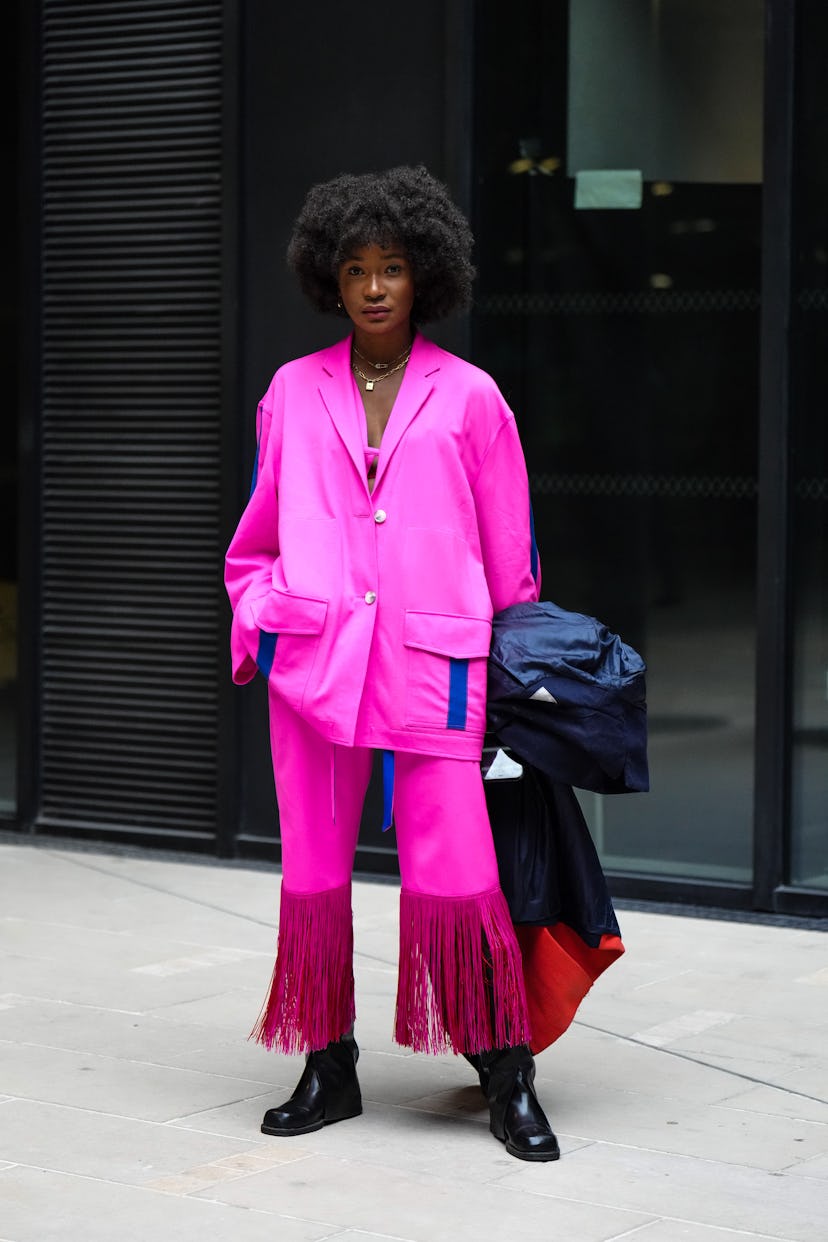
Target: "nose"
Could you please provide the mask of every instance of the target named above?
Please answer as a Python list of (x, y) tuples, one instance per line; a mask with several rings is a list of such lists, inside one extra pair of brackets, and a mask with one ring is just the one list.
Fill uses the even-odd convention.
[(370, 300), (381, 300), (385, 295), (384, 284), (379, 273), (372, 273), (368, 275), (365, 290), (365, 297)]

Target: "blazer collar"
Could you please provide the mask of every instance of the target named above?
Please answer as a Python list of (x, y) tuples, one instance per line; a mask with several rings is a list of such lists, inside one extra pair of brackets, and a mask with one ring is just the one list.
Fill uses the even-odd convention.
[[(331, 419), (361, 478), (365, 480), (364, 441), (364, 409), (353, 380), (350, 357), (351, 336), (321, 352), (322, 372), (319, 391)], [(441, 349), (416, 332), (410, 358), (381, 443), (375, 486), (376, 491), (390, 459), (412, 421), (419, 413), (432, 390), (441, 364)]]

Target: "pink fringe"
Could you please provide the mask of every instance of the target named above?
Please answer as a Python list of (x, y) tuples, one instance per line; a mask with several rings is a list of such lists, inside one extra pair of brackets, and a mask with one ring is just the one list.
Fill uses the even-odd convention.
[(350, 884), (320, 893), (294, 894), (282, 888), (277, 954), (269, 995), (250, 1037), (268, 1048), (289, 1054), (319, 1050), (345, 1033), (354, 1023), (353, 935)]
[(400, 900), (400, 954), (395, 1037), (398, 1043), (426, 1053), (474, 1052), (526, 1043), (531, 1039), (520, 951), (503, 894), (499, 889), (465, 898), (431, 897), (402, 890)]

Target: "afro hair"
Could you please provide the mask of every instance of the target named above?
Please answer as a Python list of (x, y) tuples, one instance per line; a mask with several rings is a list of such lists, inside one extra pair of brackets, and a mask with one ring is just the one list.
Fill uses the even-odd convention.
[(337, 271), (342, 261), (359, 245), (396, 243), (402, 246), (412, 269), (415, 291), (411, 320), (422, 325), (468, 307), (475, 270), (470, 261), (473, 239), (467, 220), (453, 202), (445, 186), (422, 167), (399, 166), (386, 171), (359, 175), (344, 174), (310, 189), (295, 224), (287, 254), (289, 267), (296, 273), (303, 292), (318, 311), (345, 314), (337, 305), (339, 297)]

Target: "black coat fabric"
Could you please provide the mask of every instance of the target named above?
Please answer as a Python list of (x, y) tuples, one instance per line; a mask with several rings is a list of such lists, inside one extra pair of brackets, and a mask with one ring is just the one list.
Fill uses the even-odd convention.
[[(597, 949), (603, 935), (621, 936), (601, 865), (582, 812), (571, 786), (554, 783), (530, 764), (522, 764), (522, 775), (512, 779), (483, 780), (501, 881), (513, 923), (548, 927), (562, 921), (574, 930), (587, 945)], [(484, 750), (484, 776), (495, 750)]]
[(645, 665), (640, 655), (595, 618), (566, 611), (549, 602), (517, 604), (495, 615), (488, 669), (488, 726), (490, 733), (520, 759), (540, 770), (551, 782), (607, 794), (648, 790)]

